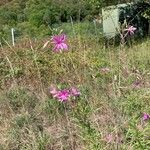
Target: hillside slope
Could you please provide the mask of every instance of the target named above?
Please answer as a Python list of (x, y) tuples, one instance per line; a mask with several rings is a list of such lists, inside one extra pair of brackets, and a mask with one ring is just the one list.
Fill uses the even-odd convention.
[[(138, 149), (150, 149), (150, 120), (147, 115), (150, 114), (150, 41), (149, 38), (143, 42), (121, 49), (117, 47), (105, 49), (96, 40), (91, 37), (90, 38), (78, 36), (77, 37), (68, 39), (69, 51), (62, 53), (53, 53), (51, 44), (46, 48), (42, 48), (46, 41), (34, 41), (28, 40), (20, 42), (14, 47), (9, 46), (1, 47), (0, 54), (0, 107), (0, 149), (5, 150), (32, 150), (59, 150), (63, 149), (68, 150), (90, 150), (111, 149), (115, 150), (120, 149), (129, 149), (133, 150)], [(79, 88), (81, 95), (75, 98), (71, 98), (65, 103), (61, 103), (50, 94), (50, 88), (52, 85), (62, 89), (74, 87)], [(143, 118), (146, 114), (147, 119)]]

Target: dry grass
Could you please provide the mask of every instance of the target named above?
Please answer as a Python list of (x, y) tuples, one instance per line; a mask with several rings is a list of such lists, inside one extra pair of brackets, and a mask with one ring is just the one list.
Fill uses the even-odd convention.
[[(0, 99), (0, 149), (9, 150), (60, 150), (99, 150), (136, 149), (150, 149), (150, 122), (142, 122), (142, 112), (150, 113), (150, 94), (149, 90), (150, 86), (150, 74), (149, 70), (150, 62), (150, 47), (149, 38), (142, 43), (136, 44), (131, 47), (127, 47), (121, 50), (118, 47), (106, 49), (93, 38), (89, 39), (80, 36), (69, 40), (70, 49), (69, 52), (57, 54), (51, 51), (51, 45), (44, 49), (42, 48), (46, 40), (40, 41), (32, 41), (28, 39), (21, 41), (13, 48), (9, 44), (1, 47), (0, 56), (0, 86), (1, 90)], [(64, 87), (76, 86), (81, 90), (81, 95), (78, 100), (69, 102), (64, 104), (58, 102), (50, 96), (48, 89), (52, 84)], [(110, 68), (110, 73), (104, 73), (99, 70), (104, 67)], [(108, 139), (109, 134), (113, 137), (110, 142)]]

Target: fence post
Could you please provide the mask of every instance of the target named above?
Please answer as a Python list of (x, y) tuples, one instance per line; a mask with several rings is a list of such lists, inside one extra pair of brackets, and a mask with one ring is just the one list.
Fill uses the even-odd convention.
[(15, 42), (14, 31), (15, 31), (13, 27), (11, 30), (12, 38), (12, 45), (15, 46)]

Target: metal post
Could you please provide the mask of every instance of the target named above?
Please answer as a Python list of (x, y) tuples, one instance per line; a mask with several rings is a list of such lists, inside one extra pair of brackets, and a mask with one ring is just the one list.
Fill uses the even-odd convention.
[(13, 27), (11, 30), (12, 38), (12, 45), (15, 46), (15, 42), (14, 31), (15, 31)]
[(150, 36), (150, 20), (148, 20), (148, 36)]

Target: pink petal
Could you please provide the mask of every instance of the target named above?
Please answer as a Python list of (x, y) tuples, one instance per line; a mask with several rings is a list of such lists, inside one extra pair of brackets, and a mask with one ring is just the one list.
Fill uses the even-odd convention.
[(50, 90), (50, 93), (53, 94), (57, 93), (57, 89), (54, 87), (53, 86)]
[(129, 34), (133, 35), (135, 30), (138, 29), (132, 26), (130, 26), (126, 29), (124, 30), (129, 32)]
[(53, 36), (51, 40), (53, 41), (51, 42), (57, 44), (59, 41), (59, 37), (57, 36)]
[(57, 97), (58, 92), (59, 92), (55, 87), (51, 87), (50, 90), (50, 95), (51, 93), (54, 98)]
[(77, 88), (73, 87), (73, 89), (72, 87), (70, 91), (72, 96), (79, 96), (80, 94), (80, 92)]
[(113, 135), (112, 134), (108, 134), (105, 139), (106, 142), (109, 143), (113, 142)]
[(63, 36), (62, 34), (60, 38), (62, 42), (65, 42), (66, 38), (66, 35), (64, 33)]
[(100, 70), (102, 73), (106, 73), (110, 72), (110, 69), (106, 67), (105, 68), (101, 68)]
[(53, 49), (54, 52), (61, 52), (61, 48), (60, 50), (59, 45), (55, 45), (55, 47)]
[(63, 49), (68, 50), (68, 45), (64, 43), (61, 44), (62, 48)]
[(60, 102), (67, 101), (69, 99), (70, 95), (69, 90), (63, 90), (59, 91), (57, 95), (58, 101), (62, 101)]
[(146, 113), (144, 113), (143, 116), (143, 120), (145, 121), (150, 119), (150, 115)]

